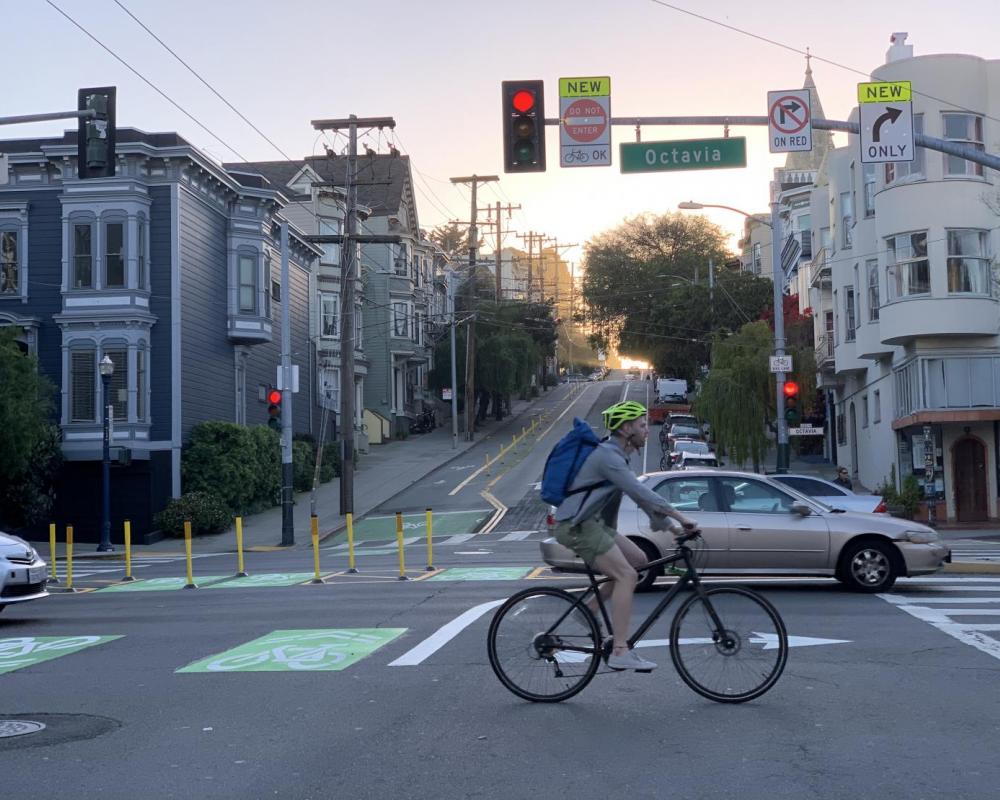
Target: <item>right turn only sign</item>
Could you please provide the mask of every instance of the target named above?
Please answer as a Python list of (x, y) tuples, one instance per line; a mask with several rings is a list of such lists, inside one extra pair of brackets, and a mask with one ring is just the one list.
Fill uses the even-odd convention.
[(862, 163), (910, 162), (914, 159), (913, 125), (912, 118), (911, 85), (909, 81), (858, 83), (859, 121)]

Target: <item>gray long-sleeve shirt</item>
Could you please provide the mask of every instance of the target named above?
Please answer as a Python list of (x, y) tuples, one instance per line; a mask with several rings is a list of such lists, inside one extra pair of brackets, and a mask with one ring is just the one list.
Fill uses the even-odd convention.
[(606, 481), (609, 483), (590, 490), (572, 494), (556, 509), (555, 518), (559, 522), (570, 520), (575, 524), (600, 514), (608, 525), (615, 528), (618, 509), (622, 495), (626, 493), (654, 521), (654, 516), (675, 515), (674, 510), (663, 498), (639, 481), (631, 469), (623, 447), (616, 438), (601, 442), (584, 462), (570, 489), (574, 489)]

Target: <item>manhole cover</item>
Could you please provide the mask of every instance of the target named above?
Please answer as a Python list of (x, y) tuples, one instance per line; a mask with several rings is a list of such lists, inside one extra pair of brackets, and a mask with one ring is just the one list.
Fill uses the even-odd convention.
[(24, 735), (40, 732), (46, 728), (45, 723), (27, 720), (6, 720), (0, 719), (0, 738), (14, 737)]

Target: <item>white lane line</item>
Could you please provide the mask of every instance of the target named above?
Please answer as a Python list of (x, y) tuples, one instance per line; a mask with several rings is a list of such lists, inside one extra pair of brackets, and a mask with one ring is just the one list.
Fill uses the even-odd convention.
[(470, 534), (457, 534), (450, 537), (450, 538), (439, 543), (439, 546), (448, 546), (461, 544), (473, 538), (476, 534)]
[(970, 575), (968, 576), (947, 578), (935, 577), (923, 577), (905, 578), (905, 585), (916, 584), (941, 584), (945, 583), (950, 584), (983, 583), (1000, 583), (1000, 577), (996, 577), (974, 576)]
[(486, 613), (502, 604), (507, 598), (499, 600), (486, 602), (469, 609), (437, 630), (435, 633), (395, 660), (390, 662), (388, 666), (417, 666), (442, 647), (459, 633)]
[(523, 540), (539, 531), (534, 530), (528, 530), (524, 531), (514, 531), (497, 540), (502, 542), (509, 541), (518, 541)]
[(957, 604), (988, 603), (1000, 603), (1000, 597), (964, 597), (960, 598), (952, 597), (934, 597), (888, 594), (880, 594), (879, 597), (897, 605), (905, 605), (909, 604), (918, 605), (924, 605), (933, 603), (950, 605)]

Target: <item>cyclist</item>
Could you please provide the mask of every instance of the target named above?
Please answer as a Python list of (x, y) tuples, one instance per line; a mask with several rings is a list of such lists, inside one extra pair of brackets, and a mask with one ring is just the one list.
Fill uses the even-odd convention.
[(609, 434), (584, 461), (570, 488), (590, 487), (585, 491), (570, 494), (555, 512), (555, 538), (613, 581), (602, 585), (602, 598), (610, 591), (612, 607), (613, 648), (607, 662), (610, 668), (618, 670), (653, 670), (657, 664), (641, 657), (628, 647), (627, 642), (633, 595), (638, 576), (635, 568), (648, 562), (644, 551), (615, 529), (622, 494), (627, 494), (649, 517), (653, 530), (665, 530), (670, 526), (666, 518), (673, 518), (687, 534), (697, 529), (697, 525), (666, 502), (662, 497), (640, 482), (629, 466), (629, 454), (638, 450), (645, 444), (648, 433), (645, 407), (633, 400), (614, 404), (602, 412), (603, 422)]

